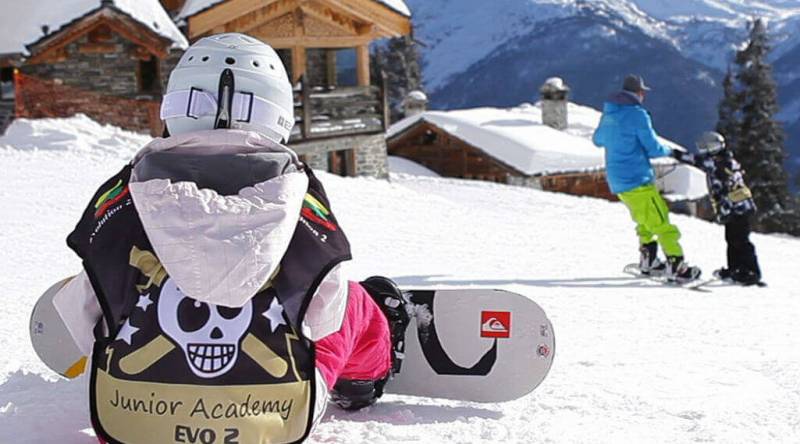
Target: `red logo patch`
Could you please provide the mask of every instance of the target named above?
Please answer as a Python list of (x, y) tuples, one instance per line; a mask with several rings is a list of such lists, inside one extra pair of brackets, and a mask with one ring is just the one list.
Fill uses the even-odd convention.
[(488, 338), (510, 338), (511, 324), (511, 312), (482, 311), (481, 316), (481, 337)]

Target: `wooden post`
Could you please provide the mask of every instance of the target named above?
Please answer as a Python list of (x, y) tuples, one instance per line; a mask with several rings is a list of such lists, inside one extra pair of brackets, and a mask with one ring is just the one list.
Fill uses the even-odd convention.
[(385, 71), (381, 70), (381, 81), (380, 90), (382, 105), (383, 121), (384, 131), (388, 131), (388, 130), (391, 125), (391, 118), (389, 102), (388, 77)]
[(302, 133), (303, 139), (311, 139), (311, 130), (313, 111), (312, 113), (311, 98), (311, 88), (305, 76), (300, 77), (302, 100), (302, 115), (303, 120)]
[[(306, 47), (301, 44), (296, 44), (292, 49), (292, 70), (295, 82), (306, 74), (307, 66), (307, 60)], [(304, 24), (304, 15), (302, 9), (297, 8), (294, 13), (293, 32), (296, 43), (297, 42), (301, 42), (305, 33)]]
[(369, 44), (364, 44), (356, 47), (357, 58), (356, 62), (357, 66), (357, 77), (359, 86), (370, 86), (370, 71), (369, 48)]
[(305, 76), (307, 67), (307, 59), (306, 48), (301, 46), (296, 46), (292, 48), (292, 67), (293, 83), (295, 83), (301, 79), (301, 77)]
[(355, 149), (351, 149), (346, 151), (345, 155), (346, 163), (346, 177), (355, 177), (357, 174), (357, 153)]

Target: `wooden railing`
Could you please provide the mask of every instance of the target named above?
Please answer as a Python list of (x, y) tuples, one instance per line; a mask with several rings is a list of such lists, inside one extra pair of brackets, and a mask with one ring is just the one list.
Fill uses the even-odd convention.
[(385, 76), (380, 87), (374, 86), (339, 87), (335, 88), (321, 87), (308, 87), (305, 78), (301, 78), (299, 88), (295, 90), (295, 111), (296, 123), (289, 142), (294, 143), (318, 139), (385, 132), (389, 125), (388, 99), (386, 95)]

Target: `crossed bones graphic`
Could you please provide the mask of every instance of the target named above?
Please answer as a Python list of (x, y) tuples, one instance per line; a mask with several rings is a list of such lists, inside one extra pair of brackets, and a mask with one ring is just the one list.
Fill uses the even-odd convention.
[[(239, 346), (237, 343), (245, 333), (252, 317), (252, 301), (238, 310), (229, 310), (223, 313), (219, 307), (194, 301), (184, 296), (172, 281), (167, 279), (167, 272), (153, 253), (133, 247), (130, 256), (130, 264), (141, 271), (149, 279), (147, 284), (136, 286), (140, 293), (154, 285), (161, 288), (158, 311), (159, 323), (163, 331), (175, 341), (179, 343), (193, 372), (200, 377), (209, 378), (220, 376), (232, 368), (238, 356), (239, 349), (251, 358), (270, 375), (276, 378), (283, 378), (288, 371), (289, 363), (251, 333), (247, 333)], [(177, 347), (165, 335), (159, 335), (148, 343), (120, 360), (119, 365), (121, 370), (130, 375), (139, 374), (152, 366)], [(195, 308), (208, 310), (209, 319), (202, 327), (193, 332), (187, 332), (179, 324), (177, 317), (178, 304), (194, 304)], [(291, 340), (298, 340), (297, 334), (285, 334), (287, 347), (295, 376), (300, 379), (292, 353)], [(268, 289), (278, 270), (258, 292)], [(191, 340), (205, 338), (203, 342)], [(225, 342), (219, 341), (226, 337)]]

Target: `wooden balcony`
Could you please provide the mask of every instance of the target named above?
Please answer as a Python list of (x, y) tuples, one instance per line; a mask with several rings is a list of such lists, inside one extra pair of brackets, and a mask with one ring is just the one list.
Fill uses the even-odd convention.
[(384, 133), (389, 126), (388, 98), (386, 92), (386, 83), (384, 75), (380, 86), (316, 87), (308, 87), (305, 78), (301, 78), (298, 86), (295, 90), (295, 109), (296, 123), (291, 135), (289, 144), (338, 137)]

